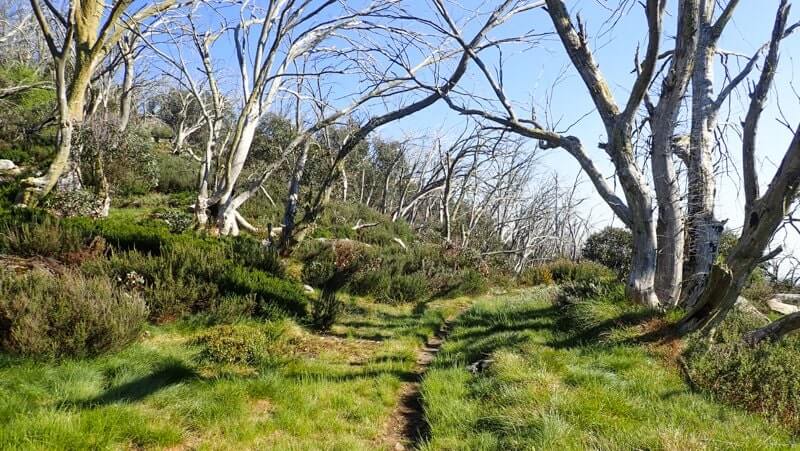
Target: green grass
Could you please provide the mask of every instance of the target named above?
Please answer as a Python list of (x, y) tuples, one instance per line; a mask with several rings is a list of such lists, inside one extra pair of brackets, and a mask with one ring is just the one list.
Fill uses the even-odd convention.
[[(195, 337), (207, 330), (203, 324), (189, 320), (148, 329), (146, 337), (122, 352), (100, 358), (46, 363), (0, 356), (0, 449), (117, 449), (134, 448), (161, 449), (173, 447), (177, 449), (381, 449), (389, 446), (381, 442), (385, 424), (394, 408), (401, 384), (413, 377), (415, 351), (446, 317), (454, 314), (466, 300), (435, 301), (424, 308), (378, 305), (363, 301), (353, 301), (330, 335), (318, 336), (295, 325), (292, 351), (253, 368), (219, 367), (198, 363)], [(252, 322), (262, 328), (270, 325)]]
[[(648, 450), (723, 449), (787, 449), (798, 445), (786, 430), (761, 418), (714, 402), (705, 396), (694, 392), (685, 384), (678, 371), (640, 344), (613, 344), (596, 338), (576, 340), (576, 333), (561, 329), (560, 315), (551, 302), (552, 288), (531, 291), (480, 300), (457, 321), (451, 334), (423, 381), (422, 390), (431, 435), (422, 448), (427, 450), (560, 449)], [(472, 376), (465, 366), (487, 356), (495, 360), (486, 371)]]

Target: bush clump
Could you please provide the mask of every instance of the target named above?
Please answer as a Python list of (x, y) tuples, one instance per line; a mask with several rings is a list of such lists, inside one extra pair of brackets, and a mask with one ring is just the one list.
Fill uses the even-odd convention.
[(693, 383), (721, 401), (759, 413), (789, 426), (800, 433), (800, 339), (794, 335), (777, 342), (764, 342), (754, 347), (747, 346), (741, 339), (743, 334), (763, 325), (755, 319), (741, 312), (731, 312), (718, 329), (712, 342), (700, 337), (692, 337), (684, 354), (688, 375)]
[(139, 336), (148, 314), (145, 304), (139, 296), (117, 287), (106, 277), (85, 277), (79, 273), (69, 272), (55, 276), (41, 272), (33, 272), (20, 276), (0, 271), (0, 346), (6, 353), (51, 358), (92, 356), (124, 347)]
[(87, 235), (79, 228), (66, 225), (62, 221), (47, 215), (37, 215), (26, 218), (16, 218), (5, 221), (0, 227), (0, 251), (22, 256), (40, 256), (56, 258), (60, 258), (67, 254), (80, 251), (87, 243)]
[(290, 321), (274, 321), (264, 324), (242, 323), (214, 326), (196, 338), (193, 342), (201, 348), (197, 356), (198, 363), (206, 365), (256, 366), (282, 359), (291, 353), (291, 344), (298, 339), (298, 333), (295, 326)]
[(559, 259), (544, 265), (550, 272), (555, 283), (576, 282), (605, 282), (617, 279), (616, 274), (610, 269), (600, 263), (589, 261), (585, 261), (577, 262), (564, 259)]
[(592, 234), (585, 241), (582, 251), (583, 258), (597, 262), (609, 268), (615, 272), (620, 280), (624, 279), (629, 274), (632, 252), (632, 235), (630, 231), (622, 228), (607, 227), (600, 231)]
[(307, 314), (308, 298), (301, 287), (289, 281), (272, 276), (262, 271), (239, 267), (235, 267), (225, 273), (220, 282), (220, 287), (223, 291), (240, 295), (255, 294), (257, 301), (256, 314), (265, 317), (280, 317), (288, 315), (298, 317), (303, 317)]
[(539, 265), (526, 268), (521, 272), (518, 278), (520, 284), (526, 286), (551, 285), (554, 283), (553, 275), (548, 267), (542, 265)]

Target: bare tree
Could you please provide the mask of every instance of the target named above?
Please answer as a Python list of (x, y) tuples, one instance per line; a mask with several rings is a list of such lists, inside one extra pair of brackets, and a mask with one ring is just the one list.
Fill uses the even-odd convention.
[[(678, 329), (682, 334), (700, 330), (709, 335), (732, 308), (748, 277), (757, 265), (774, 257), (781, 251), (780, 247), (764, 254), (778, 228), (783, 222), (790, 206), (795, 201), (800, 181), (800, 126), (793, 131), (793, 138), (764, 195), (760, 193), (755, 161), (755, 149), (757, 128), (778, 67), (780, 44), (787, 30), (787, 20), (790, 8), (786, 0), (782, 0), (778, 10), (763, 67), (758, 80), (751, 89), (749, 107), (743, 124), (742, 157), (742, 170), (745, 198), (745, 222), (739, 239), (726, 258), (725, 267), (715, 264), (698, 300), (678, 325)], [(755, 343), (769, 337), (776, 338), (799, 326), (796, 316), (790, 315), (748, 336), (748, 341)]]
[[(573, 66), (585, 84), (606, 130), (608, 141), (602, 146), (616, 168), (616, 176), (625, 195), (626, 203), (618, 197), (586, 152), (579, 138), (561, 134), (534, 119), (528, 119), (516, 112), (503, 89), (503, 79), (497, 79), (479, 55), (468, 49), (464, 51), (476, 65), (491, 88), (499, 105), (499, 112), (467, 106), (448, 96), (448, 103), (454, 110), (493, 122), (517, 134), (538, 140), (542, 148), (562, 148), (576, 159), (592, 182), (600, 195), (614, 212), (633, 231), (634, 245), (632, 269), (627, 286), (628, 295), (637, 302), (655, 307), (660, 305), (654, 288), (656, 268), (656, 228), (653, 216), (653, 202), (647, 180), (634, 156), (632, 137), (634, 117), (644, 98), (656, 68), (664, 3), (657, 0), (648, 1), (645, 6), (648, 29), (648, 45), (627, 101), (621, 107), (616, 101), (590, 50), (585, 26), (579, 18), (577, 28), (573, 25), (565, 4), (558, 0), (517, 4), (516, 13), (546, 5), (548, 14)], [(436, 4), (447, 27), (443, 32), (458, 42), (463, 43), (461, 31), (441, 0), (435, 0)]]
[(74, 128), (84, 120), (86, 93), (98, 64), (122, 38), (126, 29), (139, 23), (154, 15), (179, 5), (176, 0), (165, 0), (136, 9), (131, 0), (117, 0), (108, 5), (102, 0), (77, 1), (69, 0), (66, 11), (57, 9), (50, 0), (45, 2), (44, 8), (38, 0), (30, 0), (34, 15), (47, 45), (53, 64), (58, 106), (58, 138), (56, 155), (47, 172), (41, 177), (25, 179), (26, 189), (20, 199), (22, 204), (33, 204), (52, 189), (67, 166), (70, 157)]

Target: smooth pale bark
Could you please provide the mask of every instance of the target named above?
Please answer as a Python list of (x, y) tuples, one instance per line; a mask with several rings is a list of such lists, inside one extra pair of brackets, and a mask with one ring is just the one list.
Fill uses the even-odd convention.
[(558, 145), (567, 149), (573, 156), (577, 156), (583, 167), (593, 170), (595, 174), (588, 174), (608, 204), (631, 229), (633, 237), (632, 267), (626, 287), (628, 296), (635, 302), (654, 308), (661, 306), (654, 290), (656, 267), (656, 228), (653, 216), (653, 203), (647, 181), (635, 162), (632, 140), (632, 128), (633, 116), (641, 104), (654, 73), (661, 30), (662, 3), (648, 0), (646, 7), (648, 26), (648, 44), (646, 54), (626, 103), (622, 109), (616, 103), (610, 88), (600, 72), (591, 52), (583, 29), (577, 31), (572, 24), (565, 3), (560, 0), (547, 0), (548, 13), (574, 68), (578, 72), (590, 94), (605, 127), (608, 139), (605, 149), (616, 169), (618, 178), (626, 199), (627, 209), (622, 207), (604, 184), (593, 165), (574, 141), (570, 147), (565, 147), (563, 137), (557, 140)]
[(311, 144), (309, 141), (303, 146), (301, 152), (296, 161), (289, 185), (288, 193), (285, 205), (285, 209), (281, 234), (281, 244), (280, 246), (282, 250), (287, 250), (291, 247), (287, 241), (292, 239), (294, 233), (295, 219), (297, 215), (301, 182), (305, 169)]
[(680, 298), (682, 284), (684, 251), (684, 214), (681, 202), (680, 186), (673, 161), (673, 141), (681, 100), (685, 93), (693, 67), (698, 34), (698, 4), (696, 0), (685, 0), (679, 3), (680, 14), (674, 52), (669, 69), (661, 84), (661, 91), (658, 102), (652, 110), (650, 124), (651, 131), (652, 173), (658, 208), (657, 237), (657, 256), (655, 286), (656, 294), (663, 305), (675, 306)]
[(133, 101), (134, 68), (135, 61), (134, 57), (131, 53), (132, 49), (127, 44), (119, 46), (122, 53), (124, 67), (124, 71), (121, 98), (120, 99), (120, 130), (125, 131), (130, 121)]
[[(713, 165), (713, 150), (716, 144), (714, 133), (717, 123), (719, 108), (725, 97), (714, 98), (714, 60), (717, 50), (717, 42), (739, 0), (730, 0), (715, 23), (713, 19), (716, 2), (712, 0), (699, 0), (698, 44), (696, 48), (695, 61), (691, 82), (691, 116), (689, 148), (689, 158), (687, 168), (687, 217), (686, 262), (684, 266), (685, 285), (681, 302), (688, 308), (692, 308), (698, 300), (718, 253), (720, 239), (725, 223), (714, 218), (714, 205), (716, 189), (716, 181)], [(731, 81), (730, 88), (735, 86)]]
[[(26, 179), (26, 190), (22, 193), (21, 202), (26, 205), (32, 205), (52, 190), (67, 166), (71, 151), (73, 130), (84, 120), (85, 96), (96, 67), (114, 45), (121, 39), (123, 28), (122, 20), (132, 2), (117, 2), (111, 7), (101, 0), (68, 1), (69, 11), (58, 19), (66, 23), (65, 32), (57, 44), (56, 35), (51, 31), (50, 19), (44, 12), (38, 0), (29, 0), (53, 61), (58, 104), (59, 130), (56, 155), (47, 172), (42, 177)], [(174, 0), (166, 0), (145, 7), (124, 20), (128, 25), (135, 24), (147, 17), (174, 6)], [(70, 72), (67, 77), (68, 60)]]

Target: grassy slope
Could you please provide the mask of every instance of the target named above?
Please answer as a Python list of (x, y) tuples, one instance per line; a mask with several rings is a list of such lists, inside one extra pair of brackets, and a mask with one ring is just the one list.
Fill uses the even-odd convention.
[(146, 338), (122, 352), (101, 358), (45, 364), (0, 357), (0, 449), (106, 449), (110, 448), (237, 449), (380, 449), (384, 425), (396, 404), (399, 385), (410, 377), (415, 363), (415, 349), (450, 315), (464, 305), (464, 299), (432, 302), (424, 312), (414, 312), (412, 306), (391, 307), (358, 301), (334, 328), (332, 336), (317, 336), (304, 331), (293, 356), (279, 358), (279, 363), (258, 368), (248, 374), (210, 372), (195, 364), (196, 347), (190, 342), (204, 327), (185, 323), (151, 328)]
[[(556, 327), (557, 316), (545, 289), (479, 301), (457, 321), (451, 335), (425, 378), (422, 388), (431, 434), (425, 449), (620, 449), (786, 449), (797, 445), (786, 431), (759, 418), (715, 403), (687, 388), (676, 370), (667, 367), (639, 345), (574, 344), (573, 335)], [(486, 372), (474, 377), (464, 366), (489, 354), (495, 361)]]

